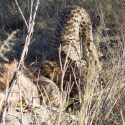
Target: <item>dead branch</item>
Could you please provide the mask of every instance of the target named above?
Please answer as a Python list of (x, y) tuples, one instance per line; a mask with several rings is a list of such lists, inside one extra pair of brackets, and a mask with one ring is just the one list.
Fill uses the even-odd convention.
[[(2, 119), (4, 122), (4, 118), (5, 116), (6, 110), (8, 106), (12, 91), (13, 91), (14, 86), (17, 81), (18, 76), (19, 78), (18, 74), (19, 76), (19, 71), (20, 71), (24, 63), (25, 58), (28, 52), (28, 47), (30, 43), (30, 39), (31, 40), (34, 28), (36, 13), (38, 8), (39, 2), (39, 0), (31, 0), (31, 9), (29, 21), (29, 24), (27, 25), (25, 18), (22, 13), (21, 10), (18, 5), (17, 0), (15, 0), (15, 1), (22, 16), (25, 22), (28, 27), (28, 32), (25, 40), (25, 44), (23, 49), (19, 63), (17, 67), (17, 70), (15, 71), (11, 85), (11, 86), (7, 95), (7, 97), (5, 101), (5, 103), (3, 107), (3, 111), (2, 116), (3, 119)], [(23, 124), (23, 123), (21, 120), (21, 124)]]

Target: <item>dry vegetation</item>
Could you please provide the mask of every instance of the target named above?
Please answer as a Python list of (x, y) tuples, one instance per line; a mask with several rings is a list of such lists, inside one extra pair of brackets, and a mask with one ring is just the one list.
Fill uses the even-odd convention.
[[(61, 92), (58, 90), (58, 86), (53, 83), (50, 79), (46, 79), (40, 78), (40, 84), (45, 82), (45, 88), (47, 92), (43, 90), (39, 92), (42, 96), (51, 94), (52, 96), (57, 92), (59, 97), (52, 97), (57, 99), (58, 107), (53, 107), (53, 105), (50, 106), (51, 101), (49, 97), (43, 98), (41, 103), (41, 107), (37, 105), (35, 109), (30, 105), (26, 103), (22, 103), (23, 111), (23, 117), (24, 125), (32, 124), (35, 125), (47, 124), (48, 125), (125, 125), (125, 52), (124, 48), (125, 44), (125, 13), (125, 4), (124, 0), (59, 0), (40, 0), (35, 22), (34, 32), (31, 41), (33, 41), (29, 46), (28, 54), (25, 60), (25, 64), (28, 69), (33, 73), (35, 77), (39, 77), (39, 71), (38, 71), (43, 60), (49, 60), (51, 55), (50, 50), (50, 44), (54, 38), (54, 34), (56, 23), (57, 23), (62, 9), (67, 6), (78, 5), (85, 8), (91, 15), (91, 12), (101, 12), (102, 22), (98, 28), (99, 34), (95, 34), (95, 40), (99, 40), (102, 44), (100, 44), (99, 53), (101, 53), (100, 62), (102, 65), (102, 69), (100, 73), (94, 74), (98, 79), (93, 85), (90, 89), (86, 84), (84, 91), (84, 95), (79, 95), (78, 100), (80, 101), (77, 101), (66, 109), (67, 105), (66, 101), (73, 102), (71, 98), (70, 100), (69, 94), (72, 88), (72, 85), (66, 87), (66, 91)], [(24, 42), (27, 32), (25, 24), (17, 7), (14, 0), (5, 0), (0, 2), (0, 62), (2, 63), (6, 62), (11, 61), (15, 58), (19, 61), (22, 50)], [(10, 107), (6, 115), (6, 125), (14, 123), (15, 125), (19, 121), (18, 117), (20, 117), (19, 111), (21, 110), (19, 107), (13, 108)], [(30, 0), (19, 0), (19, 5), (27, 21), (28, 20), (30, 11)], [(52, 89), (55, 85), (56, 91), (52, 90), (52, 93), (48, 93), (49, 89), (48, 90), (49, 82)], [(111, 32), (109, 34), (107, 30), (114, 31), (113, 36)], [(33, 82), (38, 83), (37, 78)], [(40, 91), (42, 87), (39, 85), (40, 88)], [(48, 104), (50, 108), (47, 108)], [(2, 84), (0, 83), (2, 89)], [(1, 67), (0, 70), (1, 73)]]

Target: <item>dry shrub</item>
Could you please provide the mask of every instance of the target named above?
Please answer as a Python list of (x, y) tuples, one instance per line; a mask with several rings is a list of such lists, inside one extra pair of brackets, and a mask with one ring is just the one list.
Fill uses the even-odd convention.
[[(88, 10), (88, 12), (93, 11), (102, 11), (104, 14), (103, 18), (105, 23), (103, 24), (104, 28), (108, 28), (112, 30), (119, 30), (121, 34), (122, 40), (117, 40), (117, 42), (111, 40), (107, 45), (108, 50), (102, 52), (105, 58), (101, 59), (103, 65), (103, 69), (99, 76), (99, 80), (93, 87), (92, 91), (87, 100), (89, 100), (83, 113), (85, 120), (81, 124), (89, 125), (102, 124), (102, 125), (109, 124), (123, 124), (125, 115), (124, 98), (124, 70), (124, 32), (124, 0), (118, 0), (114, 1), (110, 0), (83, 0), (85, 1), (77, 0), (67, 0), (59, 1), (51, 0), (45, 1), (41, 1), (37, 15), (36, 24), (34, 35), (34, 38), (36, 38), (36, 42), (33, 43), (30, 47), (28, 56), (26, 62), (27, 65), (35, 60), (40, 61), (35, 63), (35, 66), (38, 66), (43, 58), (44, 52), (46, 55), (45, 59), (49, 57), (49, 45), (54, 36), (54, 28), (61, 11), (65, 6), (72, 5), (78, 5), (82, 6)], [(17, 29), (21, 29), (21, 34), (17, 35), (20, 40), (25, 35), (25, 31), (22, 32), (22, 28), (18, 27), (23, 24), (17, 23), (23, 21), (15, 5), (14, 1), (10, 0), (0, 1), (1, 23), (0, 36), (1, 42), (2, 44), (6, 38), (10, 35), (12, 30), (15, 30), (13, 23), (16, 24)], [(19, 4), (22, 9), (23, 13), (25, 13), (26, 18), (28, 17), (29, 9), (30, 4), (28, 0), (27, 1), (21, 0), (23, 1), (19, 1)], [(2, 90), (6, 88), (3, 84), (1, 84)], [(16, 50), (20, 47), (15, 46)], [(9, 52), (14, 51), (11, 48)], [(5, 56), (6, 58), (6, 54), (2, 54)], [(84, 105), (84, 101), (82, 104)]]

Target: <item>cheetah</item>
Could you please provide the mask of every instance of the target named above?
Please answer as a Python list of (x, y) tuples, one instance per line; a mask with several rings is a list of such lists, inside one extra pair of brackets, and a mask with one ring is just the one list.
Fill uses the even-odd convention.
[[(58, 85), (59, 83), (58, 82), (60, 81), (61, 77), (61, 71), (59, 66), (54, 62), (47, 61), (43, 61), (41, 67), (41, 74), (44, 74), (45, 77), (47, 77), (51, 80)], [(50, 73), (48, 77), (48, 71)]]
[[(59, 81), (59, 87), (61, 88), (63, 72), (66, 70), (62, 68), (65, 64), (65, 62), (68, 64), (63, 81), (64, 82), (63, 87), (67, 86), (67, 83), (75, 83), (71, 91), (70, 95), (71, 99), (73, 97), (74, 99), (74, 95), (84, 94), (84, 89), (87, 83), (91, 84), (93, 80), (95, 77), (95, 72), (96, 70), (100, 70), (100, 66), (99, 62), (98, 55), (95, 45), (93, 41), (92, 29), (92, 25), (90, 17), (86, 10), (78, 6), (74, 6), (72, 7), (68, 7), (64, 8), (61, 15), (55, 31), (55, 38), (50, 46), (50, 50), (52, 54), (50, 61), (45, 61), (43, 62), (44, 66), (42, 68), (43, 72), (42, 73), (43, 76), (45, 74), (48, 78), (52, 79), (54, 75), (53, 75), (55, 71), (56, 73), (56, 79), (57, 77), (57, 73), (59, 73), (58, 77), (62, 77), (57, 79), (61, 81)], [(68, 58), (66, 61), (67, 55), (68, 52)], [(52, 63), (56, 63), (53, 66)], [(59, 69), (59, 65), (60, 67), (60, 72)], [(61, 76), (60, 74), (61, 71)], [(90, 86), (92, 85), (87, 85)]]
[[(50, 60), (56, 62), (59, 66), (60, 64), (59, 55), (59, 51), (61, 51), (61, 60), (63, 64), (64, 64), (66, 56), (69, 50), (68, 59), (75, 64), (78, 69), (82, 69), (80, 68), (83, 67), (85, 68), (92, 66), (90, 67), (95, 67), (95, 66), (100, 68), (98, 56), (97, 51), (95, 45), (93, 41), (92, 29), (92, 25), (90, 17), (86, 10), (78, 6), (74, 6), (72, 7), (68, 7), (64, 8), (61, 15), (58, 23), (56, 29), (55, 34), (55, 38), (51, 45), (50, 44), (50, 48), (52, 55), (52, 56)], [(81, 61), (84, 62), (82, 66)], [(48, 74), (52, 74), (48, 71)], [(60, 50), (60, 46), (61, 44), (61, 48)], [(87, 64), (87, 67), (85, 67)], [(70, 70), (69, 72), (71, 72)]]
[(54, 55), (59, 52), (59, 47), (61, 43), (61, 52), (65, 54), (67, 54), (69, 46), (71, 46), (70, 52), (69, 54), (69, 58), (74, 61), (78, 61), (82, 59), (83, 55), (85, 55), (85, 53), (83, 53), (83, 47), (85, 48), (86, 54), (89, 59), (91, 55), (92, 60), (99, 64), (98, 56), (94, 43), (93, 44), (92, 27), (91, 20), (89, 15), (86, 11), (86, 10), (78, 6), (75, 6), (71, 7), (67, 7), (63, 10), (60, 18), (56, 28), (56, 32), (55, 34), (56, 38), (52, 44), (51, 46), (52, 50), (53, 53), (54, 51)]

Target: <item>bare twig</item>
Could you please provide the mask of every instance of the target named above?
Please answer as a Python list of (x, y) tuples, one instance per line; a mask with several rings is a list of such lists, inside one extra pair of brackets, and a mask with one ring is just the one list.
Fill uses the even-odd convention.
[[(20, 106), (21, 110), (20, 108), (21, 112), (20, 110), (21, 115), (20, 113), (21, 116), (20, 117), (21, 123), (23, 123), (23, 114), (22, 103), (22, 99), (21, 90), (20, 86), (21, 88), (20, 83), (20, 77), (16, 78), (18, 79), (18, 82), (19, 94)], [(19, 72), (18, 71), (18, 73), (19, 73)], [(18, 75), (19, 77), (19, 74)]]
[(28, 25), (26, 20), (18, 4), (17, 0), (15, 0), (15, 2), (23, 18), (27, 28), (28, 30)]
[(125, 125), (125, 121), (123, 115), (123, 111), (121, 109), (120, 112), (123, 123), (121, 124)]
[(75, 81), (76, 84), (78, 88), (79, 96), (80, 104), (82, 101), (82, 93), (80, 87), (80, 83), (79, 85), (76, 79), (75, 70), (74, 71), (73, 67), (71, 67), (72, 69), (73, 74)]
[[(25, 20), (25, 18), (22, 13), (19, 7), (19, 5), (18, 7), (19, 10), (24, 19), (25, 22), (28, 28), (28, 33), (26, 37), (24, 48), (22, 52), (21, 57), (19, 63), (17, 67), (17, 69), (14, 73), (13, 80), (9, 91), (7, 95), (7, 100), (6, 98), (5, 103), (3, 109), (3, 114), (5, 113), (10, 99), (12, 91), (13, 91), (14, 86), (17, 81), (16, 77), (17, 78), (18, 78), (19, 70), (20, 72), (21, 68), (23, 65), (25, 57), (26, 56), (28, 51), (28, 47), (30, 43), (31, 38), (33, 33), (33, 28), (35, 23), (33, 22), (35, 22), (36, 12), (38, 8), (39, 0), (32, 0), (31, 3), (32, 7), (31, 5), (31, 10), (29, 24), (28, 26)], [(19, 4), (17, 2), (16, 0), (15, 1), (17, 5)]]
[(65, 74), (70, 62), (68, 59), (69, 54), (70, 50), (70, 47), (72, 46), (69, 45), (68, 51), (66, 55), (65, 61), (63, 67), (62, 67), (61, 54), (61, 46), (60, 44), (59, 53), (59, 57), (61, 69), (62, 74), (61, 79), (61, 90), (63, 93), (63, 82)]
[[(9, 71), (7, 74), (7, 81), (6, 92), (6, 96), (7, 96), (8, 91), (9, 87), (9, 80), (8, 82), (9, 75)], [(5, 125), (5, 116), (6, 112), (7, 111), (3, 112), (3, 124)], [(4, 99), (3, 100), (4, 102)], [(2, 101), (2, 100), (1, 99), (1, 101)], [(5, 97), (5, 98), (6, 98), (6, 97)]]

